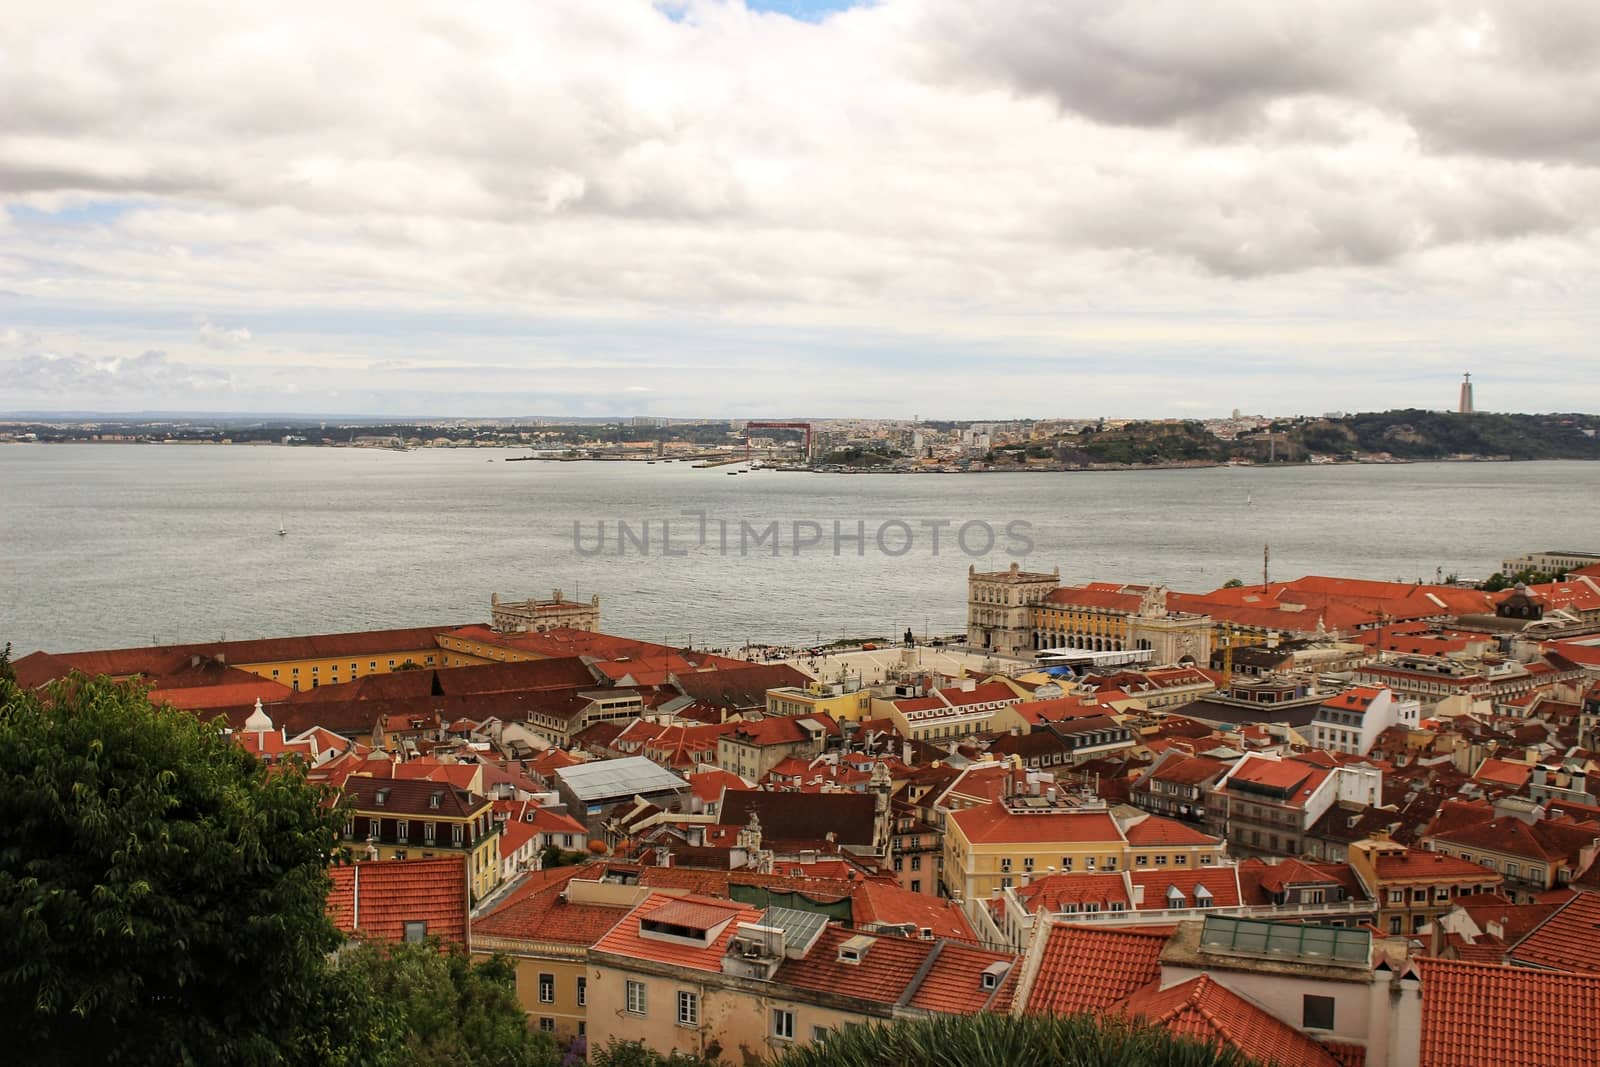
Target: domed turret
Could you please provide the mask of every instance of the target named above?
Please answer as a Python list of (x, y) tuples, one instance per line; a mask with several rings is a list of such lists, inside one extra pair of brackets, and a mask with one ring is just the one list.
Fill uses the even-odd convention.
[(254, 710), (245, 722), (244, 728), (246, 732), (264, 733), (274, 731), (274, 725), (269, 716), (265, 713), (259, 696), (255, 703)]

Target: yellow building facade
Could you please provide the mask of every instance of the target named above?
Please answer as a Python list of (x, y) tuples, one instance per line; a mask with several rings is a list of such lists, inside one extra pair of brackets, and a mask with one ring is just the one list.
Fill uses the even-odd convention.
[(1002, 801), (951, 813), (946, 821), (943, 881), (948, 895), (960, 894), (965, 900), (986, 899), (1000, 891), (1052, 873), (1109, 872), (1148, 866), (1180, 868), (1212, 866), (1226, 859), (1226, 842), (1163, 819), (1143, 818), (1126, 832), (1107, 810), (1028, 806), (1040, 798), (1023, 798), (1013, 807)]
[(845, 691), (841, 686), (819, 682), (805, 688), (785, 687), (766, 691), (768, 715), (792, 717), (810, 714), (825, 714), (839, 722), (857, 722), (872, 716), (872, 696), (870, 690), (859, 688), (853, 691)]
[(344, 787), (347, 816), (344, 835), (346, 845), (357, 857), (380, 860), (400, 860), (460, 854), (466, 866), (469, 891), (474, 903), (487, 897), (500, 883), (499, 827), (492, 815), (491, 800), (435, 781), (382, 779), (358, 775), (348, 778)]

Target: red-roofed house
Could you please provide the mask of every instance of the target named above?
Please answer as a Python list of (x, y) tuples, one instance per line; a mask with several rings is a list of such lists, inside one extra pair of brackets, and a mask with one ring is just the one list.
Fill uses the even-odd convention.
[(777, 764), (792, 757), (810, 760), (821, 754), (829, 739), (839, 736), (839, 725), (826, 715), (774, 716), (737, 724), (717, 738), (716, 763), (723, 770), (751, 781), (759, 781)]
[(1225, 800), (1227, 809), (1227, 840), (1235, 853), (1291, 857), (1309, 851), (1308, 835), (1316, 821), (1338, 800), (1362, 806), (1376, 805), (1382, 797), (1382, 771), (1360, 762), (1328, 767), (1313, 759), (1281, 759), (1261, 754), (1251, 754), (1238, 761), (1219, 786), (1217, 795)]
[(942, 881), (951, 895), (960, 894), (965, 901), (983, 900), (1035, 873), (1042, 875), (1050, 866), (1063, 871), (1114, 871), (1127, 866), (1127, 842), (1115, 820), (1102, 808), (1029, 808), (1001, 801), (950, 813), (946, 822)]
[(1356, 686), (1339, 693), (1321, 703), (1308, 729), (1314, 747), (1337, 753), (1364, 755), (1369, 752), (1383, 731), (1394, 726), (1416, 728), (1420, 715), (1420, 703), (1415, 700), (1400, 700), (1387, 688), (1371, 686)]
[(968, 678), (959, 687), (936, 689), (926, 695), (890, 701), (882, 711), (887, 713), (901, 736), (920, 741), (939, 742), (990, 730), (997, 712), (1022, 702), (1024, 698), (1017, 689), (1001, 681), (982, 682)]
[(817, 922), (812, 914), (773, 909), (765, 913), (727, 900), (653, 893), (597, 942), (589, 958), (588, 1037), (599, 1045), (615, 1038), (642, 1041), (658, 1052), (742, 1058), (766, 1056), (772, 1048), (813, 1040), (834, 1028), (856, 1022), (896, 1017), (911, 1000), (920, 1000), (911, 1013), (970, 1013), (990, 1006), (1003, 996), (1013, 957), (936, 939), (876, 936)]
[(512, 959), (517, 971), (516, 991), (531, 1028), (555, 1034), (560, 1039), (570, 1039), (584, 1032), (587, 1026), (588, 950), (626, 917), (631, 907), (650, 894), (645, 888), (600, 882), (595, 864), (530, 874), (526, 888), (519, 886), (496, 909), (472, 923), (472, 950), (477, 957), (500, 953)]
[(1600, 850), (1600, 823), (1575, 821), (1569, 818), (1526, 821), (1513, 816), (1497, 816), (1485, 805), (1448, 802), (1425, 831), (1422, 840), (1423, 847), (1479, 864), (1505, 876), (1505, 891), (1513, 900), (1532, 901), (1541, 893), (1564, 884), (1589, 865)]
[(1393, 934), (1414, 935), (1428, 930), (1433, 921), (1450, 911), (1459, 897), (1497, 890), (1503, 881), (1499, 873), (1484, 866), (1439, 852), (1408, 848), (1384, 837), (1375, 837), (1349, 845), (1349, 864), (1378, 908), (1378, 928)]

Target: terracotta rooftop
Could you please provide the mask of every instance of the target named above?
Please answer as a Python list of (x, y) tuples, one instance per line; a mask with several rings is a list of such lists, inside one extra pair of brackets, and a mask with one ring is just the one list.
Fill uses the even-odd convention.
[(1031, 1013), (1073, 1014), (1107, 1009), (1136, 990), (1160, 978), (1160, 957), (1170, 934), (1123, 929), (1105, 929), (1059, 924), (1051, 926), (1027, 997), (1026, 1010)]
[(1226, 781), (1230, 787), (1235, 784), (1255, 785), (1290, 793), (1290, 802), (1303, 798), (1325, 779), (1328, 772), (1307, 762), (1295, 760), (1274, 760), (1256, 757), (1247, 757), (1237, 765)]
[(450, 943), (465, 945), (467, 936), (468, 896), (465, 856), (453, 856), (435, 859), (364, 861), (330, 868), (332, 884), (327, 906), (336, 926), (347, 935), (398, 942), (404, 940), (406, 922), (426, 922), (426, 935)]
[(1317, 1042), (1216, 981), (1207, 973), (1163, 990), (1155, 981), (1131, 995), (1117, 1010), (1122, 1014), (1156, 1025), (1175, 1037), (1188, 1038), (1218, 1047), (1233, 1048), (1258, 1063), (1292, 1064), (1296, 1067), (1340, 1067), (1340, 1062)]
[(1591, 1067), (1600, 1062), (1600, 977), (1422, 957), (1418, 962), (1422, 983), (1422, 1023), (1420, 1067)]
[(1507, 956), (1510, 961), (1528, 966), (1563, 971), (1600, 974), (1600, 943), (1595, 934), (1600, 928), (1600, 892), (1575, 892), (1540, 924), (1513, 945)]
[(565, 891), (569, 878), (543, 887), (538, 891), (509, 900), (488, 915), (472, 922), (473, 937), (481, 935), (531, 941), (541, 941), (577, 945), (593, 945), (626, 916), (628, 909), (624, 906), (568, 902)]
[(778, 983), (883, 1004), (895, 1004), (903, 998), (912, 1006), (950, 1014), (970, 1014), (988, 1007), (1000, 990), (983, 990), (980, 979), (985, 968), (998, 963), (1014, 966), (1016, 957), (955, 942), (869, 935), (871, 943), (855, 963), (840, 960), (840, 945), (861, 933), (839, 924), (829, 924), (804, 958), (784, 961), (773, 978)]
[(1015, 890), (1017, 897), (1029, 913), (1038, 911), (1063, 912), (1070, 907), (1075, 911), (1084, 911), (1087, 904), (1096, 904), (1096, 910), (1109, 911), (1113, 903), (1120, 904), (1124, 910), (1132, 910), (1133, 904), (1123, 873), (1091, 872), (1046, 874)]
[(1123, 842), (1123, 835), (1109, 813), (1097, 810), (1071, 810), (1042, 813), (1015, 814), (998, 802), (951, 813), (949, 819), (958, 825), (971, 843), (1019, 843), (1044, 842), (1080, 843), (1089, 842)]
[[(1199, 785), (1216, 777), (1228, 770), (1229, 764), (1204, 756), (1194, 756), (1183, 758), (1168, 757), (1151, 775), (1151, 780), (1183, 785)], [(1211, 729), (1205, 728), (1208, 736)]]
[[(906, 1003), (909, 1007), (948, 1014), (971, 1014), (981, 1010), (998, 1010), (998, 1002), (1008, 1002), (1020, 967), (1014, 956), (947, 941), (939, 944), (936, 957)], [(985, 989), (981, 979), (986, 970), (997, 965), (1006, 967), (1006, 972), (993, 990)]]
[(1156, 815), (1150, 815), (1125, 827), (1124, 832), (1129, 846), (1142, 848), (1166, 846), (1217, 845), (1220, 840), (1178, 820)]
[[(692, 969), (717, 972), (721, 970), (721, 960), (728, 942), (734, 934), (738, 923), (758, 923), (762, 913), (754, 908), (724, 900), (692, 896), (680, 897), (652, 894), (617, 924), (594, 945), (594, 950), (634, 959), (666, 963)], [(670, 942), (656, 939), (643, 932), (643, 926), (659, 911), (666, 910), (666, 921), (677, 922), (688, 915), (688, 908), (695, 908), (694, 919), (710, 927), (727, 923), (705, 948), (682, 943), (681, 939)]]

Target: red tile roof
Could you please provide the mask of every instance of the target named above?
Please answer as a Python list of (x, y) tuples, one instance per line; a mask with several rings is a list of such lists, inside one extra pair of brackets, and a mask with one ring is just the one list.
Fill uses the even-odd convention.
[(1473, 776), (1474, 780), (1502, 785), (1518, 790), (1526, 786), (1532, 774), (1532, 765), (1491, 758), (1486, 758)]
[(1496, 871), (1471, 861), (1429, 850), (1409, 848), (1404, 851), (1381, 852), (1374, 857), (1373, 868), (1379, 878), (1384, 880), (1431, 879), (1444, 879), (1474, 881), (1484, 884), (1498, 884), (1503, 880)]
[[(634, 959), (666, 963), (697, 970), (720, 972), (723, 954), (739, 923), (758, 923), (762, 913), (754, 908), (724, 900), (693, 896), (679, 897), (652, 893), (593, 946), (595, 950)], [(726, 922), (726, 926), (704, 947), (655, 939), (641, 932), (642, 924), (664, 908), (668, 915), (683, 914), (691, 907), (696, 908), (695, 920), (712, 926)]]
[[(863, 880), (855, 883), (850, 895), (852, 904), (851, 919), (856, 926), (912, 924), (919, 932), (930, 929), (935, 937), (970, 942), (978, 939), (960, 906), (952, 900), (904, 889), (893, 883), (870, 880)], [(775, 867), (786, 870), (788, 865), (780, 861)]]
[(1236, 782), (1263, 786), (1285, 791), (1294, 790), (1295, 797), (1302, 797), (1322, 781), (1328, 773), (1326, 769), (1320, 769), (1306, 762), (1295, 760), (1275, 760), (1250, 756), (1241, 761), (1228, 779), (1229, 786)]
[(1524, 965), (1564, 971), (1600, 974), (1600, 946), (1595, 933), (1600, 929), (1600, 893), (1576, 892), (1541, 923), (1514, 945), (1507, 954), (1508, 960)]
[(1233, 907), (1242, 903), (1236, 866), (1221, 866), (1178, 868), (1169, 867), (1136, 869), (1127, 873), (1133, 885), (1142, 887), (1144, 891), (1143, 901), (1137, 906), (1141, 910), (1157, 910), (1169, 907), (1169, 894), (1175, 888), (1184, 898), (1183, 907), (1197, 907), (1197, 891), (1203, 887), (1211, 898), (1211, 907)]
[[(1016, 957), (950, 941), (929, 941), (892, 936), (865, 935), (874, 939), (857, 963), (839, 960), (840, 945), (861, 932), (830, 923), (804, 958), (785, 961), (774, 975), (775, 982), (881, 1004), (894, 1004), (916, 984), (908, 1002), (924, 1009), (952, 1014), (969, 1014), (983, 1009), (996, 991), (982, 990), (979, 979), (984, 968), (998, 962), (1013, 964)], [(919, 983), (915, 980), (932, 953), (939, 953)]]
[(1043, 813), (1013, 814), (1000, 801), (952, 813), (949, 818), (957, 824), (970, 843), (1010, 843), (1051, 842), (1074, 843), (1097, 842), (1123, 842), (1123, 836), (1114, 819), (1105, 811), (1066, 811)]
[(1591, 1067), (1600, 1062), (1600, 976), (1571, 974), (1422, 957), (1418, 962), (1422, 983), (1421, 1067)]
[(1140, 608), (1145, 587), (1135, 586), (1120, 587), (1104, 583), (1091, 583), (1078, 587), (1062, 587), (1051, 591), (1042, 603), (1052, 606), (1087, 609), (1096, 609), (1117, 613), (1132, 613)]
[(1125, 827), (1124, 831), (1128, 844), (1132, 847), (1186, 846), (1191, 845), (1220, 845), (1220, 840), (1180, 821), (1156, 815), (1150, 815)]
[(1103, 929), (1059, 924), (1051, 926), (1027, 997), (1026, 1010), (1031, 1013), (1073, 1014), (1106, 1009), (1160, 976), (1160, 956), (1170, 936), (1169, 932), (1157, 933), (1125, 929)]
[(1321, 707), (1338, 711), (1357, 711), (1364, 714), (1373, 702), (1378, 699), (1382, 692), (1379, 688), (1367, 686), (1356, 686), (1342, 692), (1329, 699), (1322, 702)]
[(1008, 995), (999, 989), (987, 990), (982, 987), (982, 976), (986, 968), (999, 964), (1008, 966), (1003, 982), (1008, 984), (1020, 968), (1013, 956), (953, 942), (943, 942), (938, 949), (938, 955), (907, 1002), (908, 1007), (954, 1015), (971, 1014), (992, 1006), (998, 995)]
[(465, 945), (467, 936), (468, 894), (465, 856), (455, 856), (431, 859), (366, 861), (330, 868), (332, 883), (327, 907), (337, 927), (348, 935), (399, 942), (404, 939), (406, 921), (424, 921), (427, 934), (449, 943)]
[(483, 918), (474, 920), (472, 927), (474, 939), (480, 935), (527, 941), (539, 941), (586, 946), (595, 944), (628, 914), (628, 907), (585, 903), (572, 903), (565, 899), (566, 879), (533, 893), (511, 900)]
[(1029, 913), (1041, 911), (1064, 912), (1069, 906), (1078, 911), (1083, 911), (1086, 904), (1096, 904), (1097, 910), (1110, 911), (1112, 903), (1120, 903), (1125, 910), (1132, 910), (1133, 904), (1123, 873), (1087, 872), (1072, 872), (1047, 875), (1015, 890), (1016, 896)]
[(1339, 1061), (1317, 1042), (1216, 981), (1207, 973), (1163, 990), (1155, 981), (1131, 995), (1119, 1008), (1120, 1013), (1158, 1026), (1174, 1037), (1188, 1038), (1217, 1047), (1232, 1047), (1253, 1060), (1307, 1067), (1340, 1067)]
[(1228, 770), (1229, 765), (1219, 760), (1203, 756), (1170, 757), (1163, 761), (1151, 776), (1151, 780), (1186, 785), (1199, 785), (1216, 777)]

